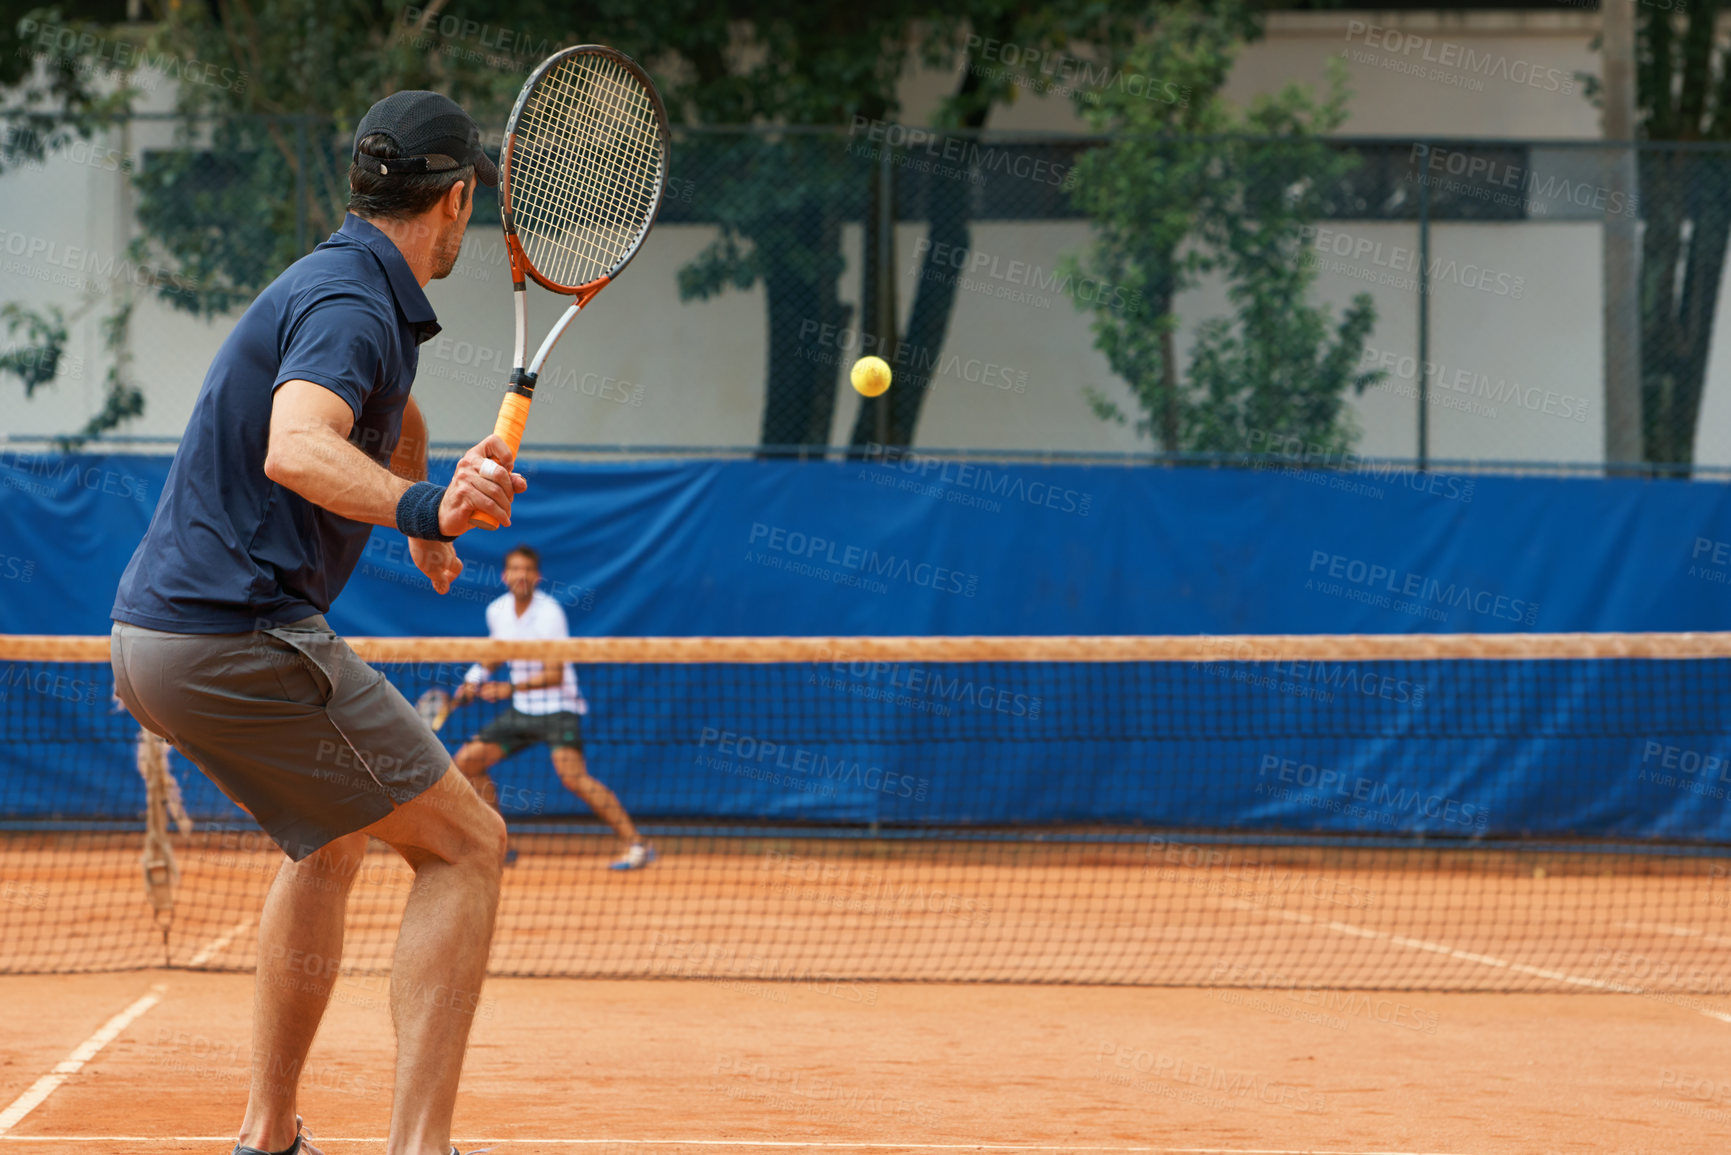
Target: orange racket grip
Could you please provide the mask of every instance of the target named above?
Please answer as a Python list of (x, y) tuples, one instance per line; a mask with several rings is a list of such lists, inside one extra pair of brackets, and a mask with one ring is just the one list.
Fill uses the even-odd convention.
[[(521, 444), (532, 399), (514, 391), (505, 394), (496, 422), (494, 433), (509, 445), (514, 460)], [(499, 523), (489, 515), (478, 513), (472, 517), (472, 525), (489, 530), (498, 528)]]

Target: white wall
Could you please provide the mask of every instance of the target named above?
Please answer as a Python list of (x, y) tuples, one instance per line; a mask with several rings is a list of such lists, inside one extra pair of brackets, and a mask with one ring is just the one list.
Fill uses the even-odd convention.
[[(1438, 457), (1581, 461), (1603, 453), (1598, 223), (1564, 203), (1546, 219), (1516, 223), (1446, 223), (1433, 227), (1432, 244), (1430, 453)], [(1368, 14), (1291, 13), (1271, 16), (1266, 39), (1246, 49), (1229, 90), (1240, 101), (1292, 81), (1318, 82), (1329, 58), (1345, 59), (1355, 92), (1348, 132), (1591, 138), (1597, 115), (1580, 95), (1548, 89), (1592, 65), (1593, 16), (1576, 13)], [(661, 225), (626, 275), (577, 320), (545, 375), (530, 429), (533, 443), (747, 445), (756, 441), (762, 392), (765, 318), (760, 288), (688, 305), (677, 300), (676, 271), (712, 238), (708, 226)], [(941, 366), (919, 433), (923, 445), (1115, 451), (1142, 447), (1129, 429), (1100, 423), (1084, 400), (1086, 388), (1128, 399), (1092, 344), (1087, 315), (1038, 284), (1089, 238), (1083, 223), (976, 225), (974, 251), (1038, 272), (979, 276), (959, 293)], [(48, 434), (77, 428), (99, 405), (107, 363), (95, 326), (113, 289), (101, 275), (123, 253), (130, 226), (114, 157), (169, 139), (168, 125), (139, 125), (82, 150), (0, 175), (0, 299), (57, 304), (79, 317), (63, 378), (26, 404), (15, 378), (0, 379), (0, 434)], [(1409, 223), (1338, 222), (1316, 236), (1317, 298), (1342, 308), (1358, 291), (1371, 293), (1379, 314), (1371, 344), (1391, 378), (1353, 401), (1365, 454), (1403, 456), (1416, 452), (1416, 228)], [(417, 392), (440, 440), (465, 440), (490, 427), (510, 355), (509, 280), (497, 227), (475, 227), (454, 277), (429, 289), (446, 331), (424, 349)], [(177, 435), (227, 324), (197, 321), (146, 298), (133, 321), (133, 375), (147, 390), (149, 409), (132, 433)], [(1730, 461), (1731, 412), (1731, 362), (1715, 353), (1703, 412), (1702, 459)], [(993, 128), (1072, 131), (1079, 127), (1066, 98), (1022, 98), (996, 116)], [(907, 81), (904, 119), (922, 118), (956, 78), (924, 72)], [(1207, 284), (1181, 300), (1183, 350), (1196, 322), (1228, 309), (1219, 285)], [(898, 305), (908, 312), (922, 227), (900, 227)], [(838, 348), (836, 440), (844, 440), (858, 403), (841, 376), (858, 349)], [(556, 300), (533, 289), (531, 331), (537, 336), (554, 315)], [(848, 231), (844, 299), (857, 295), (857, 230)], [(1578, 166), (1580, 154), (1558, 154), (1547, 163)]]

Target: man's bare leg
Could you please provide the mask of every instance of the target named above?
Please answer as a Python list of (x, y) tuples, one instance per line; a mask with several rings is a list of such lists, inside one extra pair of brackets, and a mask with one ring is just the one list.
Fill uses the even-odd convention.
[(454, 762), (483, 800), (497, 810), (498, 805), (496, 788), (487, 771), (504, 757), (503, 749), (496, 744), (471, 739), (458, 750)]
[(392, 1015), (397, 1037), (397, 1069), (387, 1155), (449, 1155), (451, 1118), (470, 1027), (478, 1009), (497, 906), (506, 838), (504, 823), (453, 765), (434, 786), (366, 830), (395, 848), (415, 871), (393, 958), (391, 986)]
[(587, 773), (585, 761), (581, 753), (571, 747), (557, 747), (552, 750), (552, 758), (556, 771), (564, 785), (579, 797), (618, 834), (627, 848), (642, 841), (640, 834), (626, 811), (615, 795), (606, 785)]
[(271, 1152), (287, 1149), (296, 1137), (296, 1093), (305, 1060), (327, 1004), (342, 956), (346, 900), (367, 845), (367, 835), (358, 833), (335, 840), (298, 863), (285, 860), (274, 879), (261, 916), (253, 1018), (251, 1078), (248, 1101), (239, 1136), (240, 1144)]

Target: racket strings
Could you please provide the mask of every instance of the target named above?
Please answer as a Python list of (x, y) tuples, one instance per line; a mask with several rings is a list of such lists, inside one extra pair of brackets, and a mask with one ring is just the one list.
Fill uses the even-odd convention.
[(651, 96), (634, 73), (608, 57), (583, 55), (561, 64), (541, 80), (519, 114), (509, 175), (514, 224), (530, 262), (545, 278), (573, 288), (612, 273), (648, 228), (657, 205), (665, 171), (660, 124)]

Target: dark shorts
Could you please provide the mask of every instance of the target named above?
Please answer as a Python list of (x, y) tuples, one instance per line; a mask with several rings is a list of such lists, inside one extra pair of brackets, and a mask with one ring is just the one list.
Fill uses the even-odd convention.
[(452, 764), (448, 752), (403, 695), (317, 617), (248, 634), (207, 635), (167, 633), (117, 622), (110, 641), (117, 695), (142, 726), (168, 740), (253, 818), (297, 862), (337, 838), (371, 825), (439, 780)]
[(506, 757), (543, 742), (552, 748), (570, 748), (581, 754), (583, 750), (580, 719), (576, 713), (567, 711), (539, 715), (523, 713), (512, 708), (501, 714), (474, 736), (473, 740), (499, 746)]

